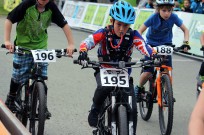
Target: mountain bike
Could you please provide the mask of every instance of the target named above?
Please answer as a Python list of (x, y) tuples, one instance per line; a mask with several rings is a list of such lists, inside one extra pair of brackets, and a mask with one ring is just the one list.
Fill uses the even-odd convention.
[[(139, 108), (141, 116), (143, 120), (147, 121), (150, 119), (153, 109), (153, 104), (156, 103), (158, 104), (159, 116), (159, 121), (161, 133), (163, 135), (170, 135), (171, 133), (173, 124), (174, 106), (175, 99), (173, 98), (172, 81), (172, 68), (164, 64), (169, 60), (165, 57), (168, 55), (172, 55), (174, 50), (179, 52), (179, 48), (174, 48), (174, 46), (169, 46), (163, 45), (155, 48), (157, 51), (157, 55), (154, 56), (154, 59), (150, 60), (152, 63), (150, 66), (156, 67), (153, 73), (149, 78), (145, 86), (145, 93), (142, 97), (142, 101), (140, 102), (139, 103)], [(142, 73), (144, 69), (143, 67), (142, 71)]]
[[(94, 69), (99, 68), (100, 72), (101, 82), (102, 86), (107, 87), (111, 87), (111, 91), (109, 96), (107, 97), (99, 114), (97, 128), (93, 131), (93, 135), (133, 135), (133, 115), (138, 115), (132, 113), (133, 111), (133, 103), (136, 103), (136, 101), (133, 89), (133, 80), (128, 73), (128, 69), (133, 68), (135, 68), (143, 66), (145, 62), (126, 62), (122, 61), (116, 62), (104, 62), (88, 61), (88, 66), (86, 67), (82, 67), (82, 69), (87, 68), (92, 68)], [(74, 64), (79, 64), (78, 60), (74, 60)], [(137, 107), (135, 104), (136, 110), (137, 112)], [(105, 67), (108, 66), (109, 68)], [(135, 65), (134, 67), (132, 66)]]
[[(197, 91), (196, 93), (197, 99), (202, 89), (202, 86), (198, 80), (197, 83)], [(203, 51), (203, 58), (204, 56), (204, 48), (202, 47), (201, 46), (200, 50)], [(199, 79), (198, 77), (197, 80)], [(204, 61), (203, 60), (203, 62), (204, 62)], [(199, 78), (199, 75), (198, 76)]]
[[(62, 56), (66, 56), (66, 49), (41, 50), (31, 50), (26, 48), (18, 47), (20, 46), (15, 46), (14, 52), (12, 53), (20, 55), (25, 55), (25, 53), (32, 53), (33, 59), (34, 59), (34, 63), (31, 71), (31, 75), (30, 79), (26, 82), (21, 84), (17, 91), (17, 93), (16, 97), (14, 101), (16, 108), (16, 110), (12, 113), (15, 113), (16, 117), (20, 120), (25, 127), (28, 125), (29, 130), (32, 134), (33, 135), (43, 135), (44, 133), (45, 120), (50, 118), (46, 117), (47, 96), (47, 86), (45, 82), (46, 79), (47, 81), (47, 77), (42, 76), (42, 70), (39, 65), (40, 62), (55, 62), (57, 56), (57, 58), (61, 58)], [(0, 47), (5, 48), (4, 44)]]

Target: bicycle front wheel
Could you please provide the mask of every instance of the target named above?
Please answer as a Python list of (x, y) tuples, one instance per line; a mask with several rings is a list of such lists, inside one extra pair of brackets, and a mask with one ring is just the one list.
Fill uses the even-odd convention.
[(141, 116), (143, 120), (148, 121), (150, 119), (153, 109), (153, 104), (154, 94), (157, 94), (154, 91), (154, 86), (153, 88), (154, 83), (152, 79), (153, 78), (150, 78), (144, 87), (145, 87), (145, 90), (147, 90), (147, 93), (145, 93), (145, 100), (143, 100), (140, 102), (139, 103), (139, 107)]
[(33, 135), (43, 135), (44, 133), (45, 117), (45, 110), (46, 104), (45, 100), (46, 102), (45, 95), (45, 87), (43, 83), (41, 82), (35, 82), (34, 85), (32, 95), (32, 101), (31, 112), (30, 127), (30, 131), (32, 134)]
[(127, 111), (125, 106), (121, 105), (118, 107), (118, 135), (128, 135), (128, 127), (127, 122), (128, 124), (127, 117)]
[(161, 79), (162, 97), (162, 104), (163, 105), (159, 106), (159, 121), (161, 133), (163, 135), (170, 135), (172, 130), (173, 122), (173, 113), (174, 109), (173, 94), (171, 82), (169, 76), (165, 74), (166, 75), (162, 75)]

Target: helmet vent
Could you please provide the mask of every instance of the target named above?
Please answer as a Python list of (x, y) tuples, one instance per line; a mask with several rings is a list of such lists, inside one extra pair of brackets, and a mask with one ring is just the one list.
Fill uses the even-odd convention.
[[(128, 10), (128, 12), (127, 16), (129, 16), (131, 12), (131, 10)], [(131, 16), (132, 16), (132, 15), (131, 14)]]
[(118, 8), (116, 8), (116, 11), (119, 15), (120, 12)]
[(116, 14), (117, 18), (120, 18), (121, 20), (121, 17), (117, 15)]
[(124, 17), (125, 15), (125, 10), (126, 9), (122, 8), (122, 13)]

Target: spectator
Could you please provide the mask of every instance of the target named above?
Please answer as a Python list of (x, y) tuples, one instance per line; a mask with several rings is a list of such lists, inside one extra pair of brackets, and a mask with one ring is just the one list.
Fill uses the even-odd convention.
[(115, 3), (119, 0), (110, 0), (110, 2), (114, 4)]
[(97, 0), (90, 0), (90, 2), (94, 2), (97, 3)]
[(191, 4), (190, 9), (192, 9), (192, 12), (195, 7), (196, 9), (197, 4), (195, 0), (190, 0)]
[(173, 10), (176, 11), (181, 11), (180, 4), (178, 1), (175, 1), (175, 4)]
[(154, 8), (153, 5), (153, 0), (148, 0), (146, 4), (145, 3), (145, 8)]
[(193, 11), (190, 7), (191, 5), (190, 0), (184, 0), (184, 7), (181, 8), (182, 11), (192, 13)]
[(192, 7), (193, 13), (204, 14), (204, 0), (197, 0), (195, 5)]

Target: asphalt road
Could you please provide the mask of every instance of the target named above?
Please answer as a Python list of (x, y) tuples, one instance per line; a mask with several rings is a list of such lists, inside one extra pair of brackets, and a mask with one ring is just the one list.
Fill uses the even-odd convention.
[[(49, 91), (48, 92), (48, 106), (52, 116), (50, 120), (46, 121), (45, 135), (91, 135), (92, 131), (87, 122), (88, 111), (90, 110), (91, 103), (94, 92), (96, 86), (94, 78), (92, 69), (81, 70), (80, 65), (73, 65), (73, 60), (77, 58), (78, 53), (75, 53), (73, 59), (70, 58), (65, 58), (57, 59), (57, 63), (50, 63), (48, 73), (49, 78), (47, 83)], [(173, 126), (172, 135), (187, 135), (187, 131), (189, 118), (196, 100), (196, 76), (199, 70), (201, 62), (188, 58), (182, 56), (174, 55), (173, 58), (173, 86), (174, 96), (176, 100), (174, 111), (174, 122)], [(12, 55), (6, 55), (6, 51), (4, 49), (0, 49), (0, 99), (5, 101), (7, 93), (9, 89), (10, 80), (12, 69)], [(153, 112), (151, 119), (147, 122), (142, 120), (139, 113), (138, 120), (137, 135), (159, 135), (160, 133), (158, 115), (158, 108), (156, 104), (155, 104)], [(66, 39), (64, 35), (62, 30), (55, 25), (50, 25), (52, 26), (48, 29), (49, 41), (49, 48), (52, 49), (56, 48), (57, 49), (65, 48), (67, 44)], [(85, 32), (77, 30), (73, 30), (74, 39), (76, 48), (78, 48), (81, 41), (89, 35), (90, 33)], [(0, 16), (0, 44), (3, 43), (3, 35), (4, 31), (3, 27), (5, 18)], [(139, 76), (140, 69), (135, 69), (132, 74), (135, 84), (137, 84)], [(91, 59), (96, 59), (96, 49), (89, 51), (89, 55)], [(135, 48), (135, 50), (133, 57), (137, 59), (142, 57)], [(15, 26), (13, 26), (12, 36), (12, 40), (14, 40), (15, 32)]]

